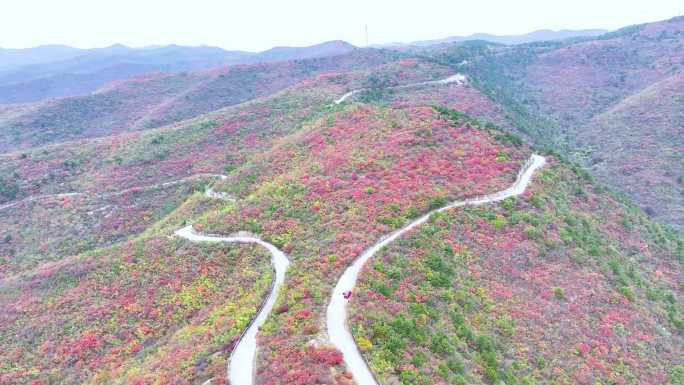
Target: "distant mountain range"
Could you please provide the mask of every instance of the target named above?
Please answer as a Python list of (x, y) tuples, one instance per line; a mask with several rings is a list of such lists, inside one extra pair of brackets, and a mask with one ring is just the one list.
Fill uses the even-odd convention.
[(347, 53), (355, 49), (356, 47), (344, 41), (336, 40), (305, 47), (275, 47), (265, 51), (250, 56), (245, 60), (252, 63), (261, 62), (289, 60), (293, 60), (318, 57), (333, 56)]
[(331, 41), (307, 47), (276, 47), (263, 52), (228, 51), (220, 48), (207, 46), (189, 47), (173, 45), (157, 47), (133, 48), (121, 45), (92, 49), (79, 49), (66, 46), (43, 46), (26, 49), (0, 49), (0, 104), (33, 102), (48, 98), (83, 95), (90, 93), (112, 81), (155, 72), (169, 72), (192, 71), (232, 64), (247, 64), (331, 56), (347, 53), (355, 49), (353, 45), (340, 41)]
[[(215, 47), (205, 46), (191, 47), (174, 45), (133, 48), (118, 44), (102, 48), (82, 49), (61, 45), (47, 45), (24, 49), (0, 49), (0, 104), (30, 103), (46, 99), (90, 94), (110, 82), (140, 75), (161, 72), (170, 73), (200, 70), (228, 65), (261, 63), (341, 55), (356, 49), (353, 45), (339, 40), (303, 47), (275, 47), (262, 52), (230, 51)], [(483, 40), (504, 44), (519, 44), (537, 41), (596, 36), (608, 31), (598, 29), (581, 30), (540, 30), (522, 35), (499, 36), (481, 33), (465, 36), (455, 36), (441, 39), (418, 41), (410, 43), (393, 43), (375, 46), (389, 48), (420, 47), (471, 40)]]
[(0, 48), (0, 71), (5, 71), (27, 65), (37, 64), (62, 60), (66, 60), (82, 54), (83, 50), (63, 45), (43, 45), (41, 46), (24, 49), (12, 49)]
[(453, 36), (441, 39), (424, 40), (407, 43), (396, 42), (387, 44), (375, 45), (376, 48), (387, 48), (407, 46), (427, 46), (448, 43), (452, 43), (473, 40), (483, 40), (491, 42), (509, 45), (521, 44), (539, 41), (544, 41), (561, 40), (576, 37), (594, 37), (610, 31), (602, 29), (563, 30), (555, 31), (547, 29), (543, 29), (520, 35), (495, 35), (484, 33), (478, 33), (465, 36)]

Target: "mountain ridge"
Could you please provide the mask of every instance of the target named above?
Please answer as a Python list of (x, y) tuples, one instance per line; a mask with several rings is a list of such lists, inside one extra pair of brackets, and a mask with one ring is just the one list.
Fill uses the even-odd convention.
[[(277, 47), (262, 52), (228, 51), (218, 47), (204, 46), (190, 47), (174, 45), (155, 47), (132, 48), (120, 44), (102, 48), (78, 50), (57, 61), (53, 60), (18, 66), (0, 71), (0, 104), (26, 103), (50, 98), (81, 95), (90, 93), (109, 82), (152, 72), (177, 72), (207, 69), (228, 65), (265, 63), (270, 62), (306, 59), (344, 54), (352, 51), (355, 47), (348, 43), (340, 41), (332, 41), (304, 47)], [(39, 47), (25, 51), (28, 55), (37, 50), (45, 50)], [(15, 50), (13, 55), (20, 56), (21, 50)], [(4, 60), (2, 51), (0, 51), (0, 64)]]
[(609, 30), (601, 29), (564, 29), (558, 30), (544, 29), (540, 29), (525, 34), (507, 35), (498, 35), (486, 33), (476, 33), (464, 36), (451, 36), (444, 38), (421, 40), (404, 43), (396, 42), (392, 43), (372, 45), (373, 47), (382, 48), (396, 48), (412, 46), (424, 47), (434, 45), (461, 42), (472, 40), (482, 40), (494, 43), (512, 45), (543, 41), (563, 40), (564, 39), (582, 37), (595, 37), (609, 32)]

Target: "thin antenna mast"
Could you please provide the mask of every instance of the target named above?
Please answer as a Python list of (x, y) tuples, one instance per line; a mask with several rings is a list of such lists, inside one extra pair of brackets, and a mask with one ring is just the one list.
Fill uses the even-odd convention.
[(365, 45), (367, 48), (369, 44), (368, 31), (368, 26), (366, 23), (365, 28)]

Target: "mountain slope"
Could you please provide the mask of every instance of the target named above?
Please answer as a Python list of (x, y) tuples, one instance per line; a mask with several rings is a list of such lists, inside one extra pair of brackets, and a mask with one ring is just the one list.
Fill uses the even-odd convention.
[[(174, 234), (182, 228), (218, 237), (246, 231), (284, 251), (291, 262), (273, 309), (257, 336), (254, 382), (261, 385), (354, 384), (342, 354), (329, 342), (324, 313), (340, 275), (368, 248), (422, 215), (447, 203), (496, 192), (510, 186), (535, 149), (510, 131), (517, 128), (534, 141), (578, 131), (603, 134), (609, 121), (669, 128), (670, 119), (654, 120), (646, 114), (660, 110), (677, 122), (676, 110), (670, 110), (681, 80), (675, 71), (677, 26), (640, 27), (657, 37), (635, 37), (629, 30), (604, 38), (617, 48), (593, 57), (598, 41), (547, 43), (510, 47), (478, 42), (427, 50), (418, 57), (376, 50), (358, 50), (336, 57), (244, 66), (184, 75), (159, 75), (113, 85), (94, 96), (92, 106), (74, 97), (72, 107), (85, 109), (77, 114), (53, 113), (72, 120), (54, 127), (55, 138), (12, 137), (26, 149), (0, 154), (0, 205), (11, 210), (0, 212), (0, 326), (0, 384), (185, 384), (224, 383), (230, 354), (268, 294), (273, 276), (266, 251), (251, 245), (193, 243)], [(546, 167), (533, 175), (525, 195), (478, 208), (459, 208), (436, 214), (377, 253), (364, 270), (359, 285), (344, 296), (353, 304), (347, 321), (374, 373), (383, 383), (404, 384), (516, 384), (676, 383), (682, 380), (682, 271), (684, 240), (604, 188), (581, 169), (550, 153)], [(607, 64), (645, 78), (633, 81), (634, 88), (605, 87), (606, 94), (579, 85), (608, 76)], [(567, 90), (552, 90), (542, 71), (566, 60), (578, 77), (560, 82)], [(1, 107), (0, 125), (38, 116), (43, 105)], [(632, 38), (645, 47), (640, 60), (622, 63), (620, 47)], [(167, 186), (161, 184), (209, 173), (226, 175), (206, 194), (204, 178)], [(592, 109), (582, 109), (567, 95), (539, 104), (554, 91), (596, 99)], [(147, 99), (154, 100), (149, 110), (116, 117)], [(588, 54), (578, 60), (561, 50), (569, 47)], [(98, 107), (109, 102), (118, 107), (98, 116)], [(112, 215), (94, 213), (107, 204), (116, 207)], [(580, 127), (560, 122), (564, 110)], [(77, 121), (83, 133), (68, 130)], [(121, 119), (98, 132), (109, 119)], [(90, 242), (82, 247), (74, 241), (83, 238)], [(235, 84), (258, 87), (246, 91)], [(41, 133), (36, 124), (26, 130)], [(236, 200), (217, 199), (228, 194)]]
[[(608, 181), (616, 189), (627, 193), (644, 207), (655, 204), (654, 195), (635, 185), (639, 183), (654, 186), (660, 182), (657, 176), (662, 172), (673, 173), (666, 185), (659, 187), (659, 199), (667, 202), (663, 209), (653, 213), (655, 217), (682, 230), (681, 216), (666, 215), (669, 210), (679, 211), (684, 205), (681, 196), (681, 187), (671, 181), (678, 179), (681, 160), (677, 156), (659, 155), (656, 150), (641, 151), (639, 142), (629, 138), (649, 138), (655, 147), (678, 149), (683, 124), (679, 112), (681, 103), (676, 96), (681, 90), (680, 79), (684, 61), (684, 17), (677, 17), (666, 21), (629, 27), (596, 38), (575, 42), (538, 43), (509, 47), (481, 44), (459, 45), (435, 49), (430, 54), (437, 61), (449, 64), (470, 75), (473, 84), (503, 107), (521, 132), (534, 141), (570, 154), (572, 158), (587, 165), (591, 162), (584, 153), (603, 146), (602, 140), (608, 138), (620, 151), (599, 155), (593, 154), (594, 158), (609, 156), (613, 161), (602, 166), (601, 175), (611, 175)], [(634, 100), (639, 100), (641, 93), (653, 95), (654, 89), (663, 86), (664, 98), (658, 100), (657, 110), (634, 106)], [(642, 114), (640, 118), (623, 126), (616, 122), (606, 123), (612, 118), (623, 119), (632, 112), (622, 112), (623, 118), (615, 116), (612, 111), (624, 109), (626, 105)], [(621, 169), (638, 159), (640, 165), (654, 172), (641, 174), (645, 181), (625, 174)], [(613, 135), (608, 132), (596, 133), (600, 130), (621, 130)]]
[[(167, 127), (143, 133), (126, 134), (103, 139), (61, 144), (13, 155), (4, 156), (0, 173), (0, 191), (4, 204), (0, 204), (0, 275), (7, 275), (30, 268), (38, 264), (61, 259), (79, 251), (102, 247), (138, 234), (172, 210), (189, 195), (216, 179), (205, 174), (224, 174), (234, 169), (253, 153), (268, 148), (270, 141), (295, 130), (308, 114), (316, 114), (331, 98), (322, 98), (309, 87), (283, 93), (264, 100), (222, 110), (176, 127)], [(176, 181), (184, 181), (180, 184), (164, 185)]]
[(326, 72), (366, 68), (379, 65), (396, 58), (396, 53), (374, 50), (358, 50), (342, 56), (318, 58), (286, 62), (232, 66), (209, 71), (175, 74), (158, 74), (125, 81), (111, 86), (91, 95), (44, 102), (25, 108), (27, 113), (6, 117), (0, 116), (0, 151), (16, 150), (39, 145), (77, 139), (102, 136), (157, 127), (197, 116), (224, 107), (274, 93), (314, 75)]
[[(606, 111), (594, 117), (586, 124), (578, 129), (577, 145), (587, 157), (590, 168), (595, 175), (613, 185), (619, 186), (650, 214), (680, 229), (684, 228), (684, 129), (684, 73), (678, 73), (625, 98)], [(627, 148), (628, 154), (623, 154)]]
[(555, 160), (537, 177), (523, 197), (488, 206), (457, 209), (436, 216), (406, 237), (391, 245), (366, 265), (361, 281), (352, 298), (351, 323), (355, 338), (381, 383), (422, 384), (483, 384), (503, 382), (510, 384), (556, 383), (560, 384), (631, 383), (677, 383), (681, 378), (682, 337), (684, 330), (684, 318), (680, 284), (684, 251), (682, 240), (649, 221), (645, 215), (619, 201)]
[[(522, 154), (518, 149), (507, 150), (492, 142), (490, 134), (466, 127), (452, 127), (430, 108), (398, 110), (348, 106), (342, 111), (333, 111), (301, 128), (237, 169), (218, 188), (235, 194), (239, 199), (237, 204), (225, 204), (221, 210), (207, 210), (204, 228), (222, 225), (211, 232), (230, 234), (233, 228), (260, 232), (261, 236), (286, 249), (298, 266), (292, 272), (314, 279), (310, 290), (330, 287), (321, 277), (334, 275), (370, 235), (394, 226), (380, 217), (395, 215), (387, 200), (405, 195), (406, 207), (416, 207), (403, 215), (419, 212), (444, 194), (476, 193), (507, 182), (517, 170)], [(51, 298), (53, 292), (34, 285), (24, 274), (7, 278), (0, 284), (3, 302), (17, 304), (2, 323), (3, 339), (12, 341), (6, 352), (14, 357), (17, 364), (5, 370), (3, 379), (8, 383), (27, 382), (37, 378), (50, 383), (51, 379), (30, 368), (46, 368), (40, 356), (23, 354), (25, 343), (43, 346), (78, 346), (79, 355), (73, 357), (90, 368), (86, 371), (72, 372), (73, 361), (62, 359), (64, 352), (46, 347), (58, 379), (67, 374), (83, 381), (107, 378), (97, 376), (101, 369), (125, 383), (143, 378), (160, 376), (159, 365), (148, 366), (137, 357), (164, 357), (169, 340), (161, 334), (178, 324), (182, 328), (195, 318), (172, 318), (175, 323), (155, 326), (159, 321), (145, 317), (136, 321), (101, 324), (77, 321), (92, 303), (102, 303), (100, 287), (106, 287), (112, 277), (96, 272), (109, 270), (109, 258), (99, 257), (104, 265), (92, 272), (82, 272), (90, 258), (87, 254), (75, 259), (69, 258), (51, 268), (49, 264), (38, 269), (42, 281), (60, 280), (71, 286), (53, 285), (68, 294), (59, 294), (69, 305), (60, 305), (62, 316), (52, 322), (35, 316), (45, 311), (43, 298)], [(285, 321), (286, 317), (320, 311), (323, 299), (299, 301), (302, 288), (299, 278), (290, 277), (286, 297), (295, 301), (277, 318), (292, 330), (290, 341), (300, 341), (317, 322), (311, 314), (300, 320)], [(322, 347), (307, 349), (283, 342), (272, 346), (279, 356), (292, 348), (292, 363), (297, 369), (288, 378), (294, 379), (306, 372), (317, 373), (322, 363), (321, 375), (326, 376), (326, 354), (332, 350)], [(205, 370), (203, 363), (212, 352), (211, 340), (199, 337), (187, 355), (187, 365)], [(140, 245), (142, 254), (129, 261), (121, 271), (136, 271), (139, 263), (154, 269), (159, 254), (136, 241), (129, 246)], [(179, 211), (152, 233), (149, 242), (158, 242), (154, 236), (168, 234), (185, 220), (202, 217)], [(33, 317), (38, 321), (31, 336), (19, 338), (17, 325), (26, 325), (24, 317)], [(155, 331), (142, 335), (125, 333), (141, 322)], [(75, 336), (58, 326), (59, 322), (76, 322), (80, 325)], [(325, 225), (331, 220), (353, 226), (347, 240), (344, 229)], [(279, 206), (287, 210), (275, 217), (266, 216), (265, 208)], [(369, 144), (379, 149), (373, 158), (360, 157)], [(343, 201), (358, 208), (338, 213), (334, 206)], [(211, 298), (242, 298), (237, 295), (211, 291)], [(330, 253), (339, 253), (339, 263), (327, 267)], [(155, 295), (147, 298), (162, 301), (144, 305), (157, 310), (164, 299)], [(315, 238), (328, 244), (333, 233), (339, 234), (336, 244), (323, 247)], [(261, 294), (259, 290), (248, 287), (251, 302)], [(180, 371), (176, 375), (189, 381), (195, 373)], [(310, 195), (305, 199), (298, 185), (305, 182)], [(270, 365), (266, 376), (280, 370), (260, 359), (260, 364)], [(212, 307), (202, 300), (196, 306), (210, 312)], [(126, 317), (125, 309), (111, 313), (111, 317)], [(496, 160), (502, 150), (507, 152), (509, 160)], [(466, 161), (470, 167), (462, 171), (454, 166)], [(106, 301), (125, 301), (109, 293)], [(128, 291), (140, 285), (135, 276)], [(122, 369), (112, 372), (106, 368), (121, 364)], [(230, 350), (229, 346), (219, 355), (225, 359)], [(370, 213), (379, 220), (367, 224)], [(304, 219), (309, 217), (307, 227), (297, 224)], [(327, 134), (337, 143), (325, 143)], [(217, 375), (207, 370), (196, 375)], [(167, 292), (162, 283), (158, 296)], [(405, 172), (413, 178), (402, 182)], [(114, 247), (111, 256), (122, 254)], [(335, 151), (341, 159), (328, 156)], [(404, 171), (404, 164), (416, 166)], [(454, 167), (443, 161), (453, 159)], [(311, 239), (309, 231), (320, 234)], [(330, 189), (336, 179), (336, 192)], [(370, 193), (371, 182), (377, 193)], [(309, 235), (299, 238), (300, 230)], [(231, 333), (221, 341), (230, 341)], [(263, 330), (274, 330), (272, 324)], [(302, 155), (293, 157), (292, 150)], [(252, 177), (258, 169), (260, 176)], [(420, 188), (412, 188), (419, 181)]]
[[(274, 95), (216, 111), (193, 120), (143, 133), (134, 133), (77, 142), (69, 142), (1, 156), (0, 179), (0, 231), (6, 239), (0, 243), (0, 254), (6, 261), (0, 261), (0, 274), (10, 274), (47, 261), (58, 260), (80, 250), (106, 246), (138, 234), (182, 202), (182, 198), (216, 179), (216, 174), (227, 174), (258, 152), (268, 149), (274, 140), (296, 131), (304, 122), (335, 109), (331, 102), (351, 87), (358, 87), (368, 78), (379, 76), (411, 83), (449, 76), (448, 69), (428, 63), (402, 61), (368, 69), (340, 74), (329, 73), (307, 80)], [(449, 85), (416, 87), (412, 90), (406, 89), (403, 105), (410, 106), (411, 94), (433, 92), (438, 100), (457, 99), (453, 106), (461, 106), (473, 113), (493, 116), (485, 99), (470, 88), (453, 83)], [(425, 103), (421, 98), (414, 98), (413, 103)]]
[[(367, 246), (420, 213), (461, 196), (477, 196), (509, 184), (530, 150), (507, 142), (507, 136), (483, 127), (466, 115), (423, 107), (396, 108), (354, 104), (329, 111), (254, 152), (216, 188), (239, 197), (237, 203), (215, 202), (207, 206), (197, 194), (139, 238), (114, 247), (48, 264), (0, 279), (0, 301), (6, 310), (0, 330), (5, 346), (0, 382), (9, 384), (71, 380), (88, 383), (202, 382), (210, 378), (222, 382), (229, 353), (266, 291), (271, 278), (263, 251), (252, 247), (196, 246), (166, 237), (192, 219), (201, 231), (220, 234), (249, 229), (287, 252), (293, 262), (275, 310), (258, 336), (257, 383), (272, 384), (352, 383), (337, 352), (329, 346), (318, 325), (336, 277)], [(392, 352), (411, 364), (397, 365), (402, 382), (427, 384), (504, 378), (507, 382), (558, 379), (558, 365), (578, 359), (571, 353), (577, 349), (594, 372), (561, 367), (564, 378), (589, 381), (615, 362), (626, 362), (610, 375), (617, 381), (652, 374), (660, 384), (677, 371), (682, 306), (677, 286), (684, 243), (636, 210), (626, 206), (554, 160), (549, 170), (533, 180), (530, 195), (497, 206), (444, 214), (398, 241), (399, 253), (415, 257), (412, 265), (392, 261), (390, 274), (374, 260), (367, 268), (384, 274), (356, 289), (352, 299), (363, 306), (351, 313), (357, 340), (381, 379), (395, 356), (374, 354), (388, 348), (380, 331), (386, 310), (408, 306), (421, 323), (398, 324)], [(461, 283), (450, 306), (458, 303), (473, 339), (442, 325), (426, 344), (415, 345), (404, 335), (421, 336), (424, 328), (445, 323), (424, 305), (438, 310), (447, 296), (441, 275), (422, 276), (415, 271), (401, 271), (416, 264), (448, 275), (452, 265)], [(623, 341), (646, 353), (658, 342), (667, 350), (656, 361), (605, 348)], [(538, 329), (570, 311), (580, 324), (601, 321), (601, 334), (581, 336), (597, 328), (566, 325), (562, 328)], [(414, 294), (403, 296), (392, 281), (404, 277), (422, 281), (398, 286)], [(394, 245), (375, 260), (397, 257)], [(576, 284), (584, 279), (594, 283), (590, 293)], [(435, 254), (443, 258), (448, 249), (455, 251), (436, 268)], [(414, 247), (429, 248), (427, 253), (410, 251)], [(41, 346), (36, 354), (27, 346)], [(517, 282), (527, 276), (531, 283)]]
[(195, 245), (179, 240), (152, 235), (98, 253), (83, 255), (60, 265), (45, 266), (30, 276), (0, 284), (0, 300), (4, 309), (0, 316), (0, 335), (4, 342), (0, 362), (0, 384), (39, 383), (118, 383), (123, 384), (148, 383), (146, 379), (167, 383), (200, 383), (209, 378), (223, 376), (232, 343), (246, 327), (263, 297), (268, 291), (272, 275), (266, 252), (254, 246)]
[[(249, 195), (238, 201), (236, 209), (210, 215), (198, 225), (203, 231), (211, 233), (230, 233), (246, 226), (289, 253), (292, 261), (291, 272), (279, 300), (280, 305), (288, 304), (284, 311), (270, 318), (261, 333), (257, 374), (259, 383), (305, 383), (341, 381), (336, 361), (317, 358), (328, 348), (319, 328), (327, 296), (337, 275), (363, 248), (407, 219), (452, 196), (474, 195), (509, 183), (524, 155), (518, 149), (505, 149), (493, 140), (491, 134), (466, 127), (452, 127), (435, 112), (428, 108), (386, 109), (367, 106), (350, 106), (341, 112), (320, 120), (301, 133), (281, 142), (275, 149), (242, 168), (222, 184), (237, 196)], [(509, 154), (507, 160), (496, 161), (502, 151)], [(287, 362), (278, 358), (289, 356)], [(306, 343), (313, 338), (316, 344)]]

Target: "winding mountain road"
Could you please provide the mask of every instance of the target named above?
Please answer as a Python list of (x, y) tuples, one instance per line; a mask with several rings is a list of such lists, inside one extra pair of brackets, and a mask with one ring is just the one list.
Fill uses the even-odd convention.
[(258, 244), (266, 248), (272, 254), (272, 261), (276, 274), (272, 289), (265, 303), (261, 308), (256, 317), (241, 338), (230, 356), (228, 374), (231, 385), (253, 385), (254, 377), (256, 353), (256, 336), (259, 329), (263, 324), (272, 310), (279, 290), (284, 282), (285, 274), (290, 262), (284, 253), (273, 245), (253, 236), (231, 236), (227, 237), (197, 234), (190, 225), (175, 231), (176, 235), (193, 242), (200, 242), (247, 243)]
[[(455, 83), (462, 85), (466, 83), (467, 79), (465, 75), (458, 73), (443, 79), (431, 81), (426, 81), (415, 83), (408, 84), (389, 87), (387, 89), (404, 89), (428, 85), (445, 85)], [(335, 104), (339, 104), (345, 101), (349, 98), (356, 94), (366, 90), (366, 88), (362, 88), (354, 90), (348, 92), (343, 95), (334, 102)]]
[[(521, 195), (529, 184), (535, 171), (544, 166), (546, 158), (534, 154), (522, 168), (513, 184), (508, 189), (480, 197), (453, 202), (441, 208), (431, 211), (381, 239), (361, 254), (345, 271), (339, 279), (334, 289), (326, 313), (326, 327), (330, 342), (343, 354), (344, 360), (356, 383), (360, 385), (377, 385), (378, 383), (358, 348), (347, 324), (347, 309), (348, 301), (343, 294), (354, 289), (360, 272), (365, 263), (384, 247), (416, 227), (426, 222), (432, 214), (458, 207), (479, 205), (501, 201), (506, 198)], [(273, 245), (254, 236), (238, 234), (231, 236), (200, 234), (194, 231), (191, 224), (175, 231), (175, 235), (191, 242), (199, 242), (249, 244), (257, 244), (265, 248), (271, 253), (273, 266), (276, 274), (271, 291), (256, 316), (241, 337), (229, 357), (228, 374), (231, 385), (253, 385), (255, 381), (255, 365), (257, 349), (256, 338), (258, 332), (273, 309), (279, 291), (283, 284), (290, 261), (284, 253)], [(122, 194), (129, 192), (159, 188), (181, 183), (188, 180), (203, 177), (216, 177), (224, 180), (227, 176), (215, 174), (198, 174), (168, 182), (107, 193), (99, 193), (100, 197)], [(395, 89), (403, 89), (428, 85), (465, 84), (468, 80), (463, 74), (456, 74), (444, 79), (389, 87)], [(44, 199), (93, 194), (88, 192), (72, 192), (56, 194), (36, 195), (25, 199), (0, 205), (0, 211), (26, 202)], [(205, 197), (227, 201), (235, 201), (229, 194), (214, 191), (212, 186), (204, 192)], [(333, 103), (339, 104), (366, 89), (357, 89), (344, 94)], [(211, 379), (204, 383), (210, 385)]]
[(330, 340), (336, 348), (342, 352), (346, 365), (351, 372), (356, 383), (360, 385), (378, 385), (377, 381), (360, 352), (347, 325), (347, 300), (343, 294), (354, 289), (360, 272), (365, 263), (381, 249), (414, 228), (426, 222), (432, 214), (458, 207), (479, 205), (501, 201), (506, 198), (520, 195), (524, 192), (536, 170), (544, 166), (545, 158), (535, 154), (528, 161), (519, 173), (514, 184), (504, 190), (484, 196), (451, 203), (441, 208), (432, 211), (411, 222), (402, 228), (397, 230), (386, 236), (363, 252), (343, 274), (338, 281), (327, 309), (326, 319), (327, 331)]

